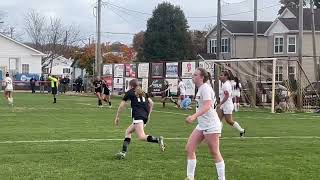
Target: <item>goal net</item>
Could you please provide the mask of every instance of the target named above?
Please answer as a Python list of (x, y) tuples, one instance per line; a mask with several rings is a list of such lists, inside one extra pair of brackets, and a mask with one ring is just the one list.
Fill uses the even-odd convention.
[(237, 77), (242, 87), (241, 90), (240, 103), (245, 106), (257, 107), (269, 107), (272, 112), (294, 111), (301, 110), (310, 110), (319, 106), (320, 99), (317, 90), (319, 91), (320, 85), (319, 83), (312, 83), (299, 63), (295, 61), (282, 60), (274, 58), (263, 58), (259, 59), (242, 59), (220, 60), (208, 60), (204, 62), (216, 64), (215, 65), (219, 67), (220, 71), (229, 71), (233, 78)]
[(272, 113), (274, 112), (275, 102), (275, 95), (277, 87), (276, 76), (276, 72), (277, 58), (262, 58), (260, 59), (242, 59), (220, 60), (210, 60), (204, 61), (208, 63), (212, 62), (219, 67), (219, 72), (214, 72), (218, 74), (223, 71), (228, 71), (231, 75), (233, 80), (236, 76), (238, 78), (241, 88), (240, 99), (240, 103), (245, 106), (259, 106), (270, 107)]

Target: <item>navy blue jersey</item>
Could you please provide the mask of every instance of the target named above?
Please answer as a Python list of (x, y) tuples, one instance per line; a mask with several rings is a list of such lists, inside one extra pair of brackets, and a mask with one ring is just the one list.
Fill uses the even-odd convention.
[(110, 90), (107, 85), (108, 84), (104, 83), (102, 85), (103, 89), (103, 93), (107, 95), (111, 94), (110, 93)]
[(138, 98), (135, 94), (135, 90), (134, 89), (130, 89), (130, 90), (126, 92), (122, 100), (125, 101), (131, 100), (132, 116), (132, 118), (135, 120), (147, 120), (149, 115), (149, 108), (148, 95), (146, 94), (145, 96), (141, 97)]
[(95, 88), (95, 92), (100, 92), (101, 94), (102, 90), (102, 81), (100, 80), (95, 80), (93, 83), (93, 84)]

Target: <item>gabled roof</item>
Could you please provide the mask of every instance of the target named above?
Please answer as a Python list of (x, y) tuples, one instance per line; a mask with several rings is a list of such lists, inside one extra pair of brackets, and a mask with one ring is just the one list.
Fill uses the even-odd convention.
[[(297, 18), (279, 18), (280, 21), (285, 25), (286, 25), (289, 30), (299, 30), (299, 10), (300, 9), (296, 8), (289, 7), (288, 10), (294, 14)], [(311, 13), (311, 9), (307, 8), (304, 8), (304, 14), (303, 21), (304, 21), (303, 25), (303, 29), (309, 31), (311, 31), (311, 27), (312, 23), (311, 19), (312, 15)], [(320, 9), (314, 9), (315, 21), (315, 27), (316, 31), (320, 31), (320, 20), (319, 22), (320, 16)]]
[[(253, 21), (247, 21), (229, 20), (222, 20), (222, 28), (226, 29), (229, 32), (234, 35), (253, 35), (254, 31), (253, 30)], [(272, 21), (258, 21), (257, 32), (257, 34), (262, 35), (263, 35), (270, 26), (272, 23)], [(216, 30), (216, 25), (206, 36), (206, 37)]]
[[(278, 20), (284, 25), (288, 28), (289, 31), (298, 31), (299, 29), (299, 9), (295, 7), (287, 7), (283, 12), (274, 22), (267, 31), (266, 34), (273, 28), (277, 21)], [(312, 15), (311, 13), (311, 9), (307, 8), (304, 8), (304, 14), (303, 21), (304, 21), (303, 25), (303, 29), (306, 31), (311, 31), (311, 26), (312, 24), (311, 19)], [(315, 21), (315, 27), (316, 31), (320, 31), (320, 20), (319, 22), (320, 16), (320, 9), (314, 9)], [(286, 14), (288, 11), (293, 14), (296, 18), (283, 18), (285, 12)]]
[(4, 35), (5, 34), (0, 33), (0, 37), (2, 37), (9, 40), (10, 41), (11, 41), (30, 50), (36, 53), (37, 54), (32, 54), (34, 55), (45, 56), (45, 54), (35, 49), (31, 48), (31, 47), (24, 44), (13, 39), (9, 37)]

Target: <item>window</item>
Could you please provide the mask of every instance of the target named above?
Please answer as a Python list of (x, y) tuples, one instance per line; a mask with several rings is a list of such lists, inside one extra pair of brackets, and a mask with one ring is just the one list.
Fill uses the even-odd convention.
[(291, 80), (295, 80), (296, 76), (296, 67), (294, 66), (288, 66), (288, 79)]
[(210, 48), (210, 53), (214, 53), (214, 55), (217, 51), (217, 40), (215, 39), (211, 39), (211, 48), (210, 46), (211, 50)]
[(230, 42), (228, 38), (225, 38), (221, 39), (221, 52), (224, 53), (228, 53), (229, 51), (230, 44), (228, 43)]
[(22, 64), (22, 73), (25, 74), (29, 74), (29, 64)]
[(282, 36), (276, 36), (274, 39), (274, 53), (277, 54), (281, 54), (283, 53), (284, 39)]
[(63, 73), (66, 74), (70, 74), (70, 68), (63, 68)]
[(276, 81), (283, 81), (283, 66), (276, 66)]
[(288, 53), (296, 53), (296, 36), (294, 35), (288, 35)]
[(45, 74), (49, 74), (49, 68), (44, 68), (43, 74), (44, 73)]

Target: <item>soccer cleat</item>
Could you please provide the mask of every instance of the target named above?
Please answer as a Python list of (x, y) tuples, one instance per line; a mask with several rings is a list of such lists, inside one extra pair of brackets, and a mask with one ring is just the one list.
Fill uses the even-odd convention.
[(245, 136), (245, 130), (242, 132), (240, 132), (240, 138), (244, 138)]
[(120, 160), (125, 158), (126, 154), (125, 152), (120, 152), (116, 154), (116, 158)]
[(160, 149), (162, 152), (164, 152), (166, 147), (165, 148), (164, 139), (161, 135), (159, 138), (159, 143), (158, 141)]
[(109, 107), (111, 110), (112, 106), (112, 105), (110, 105)]

